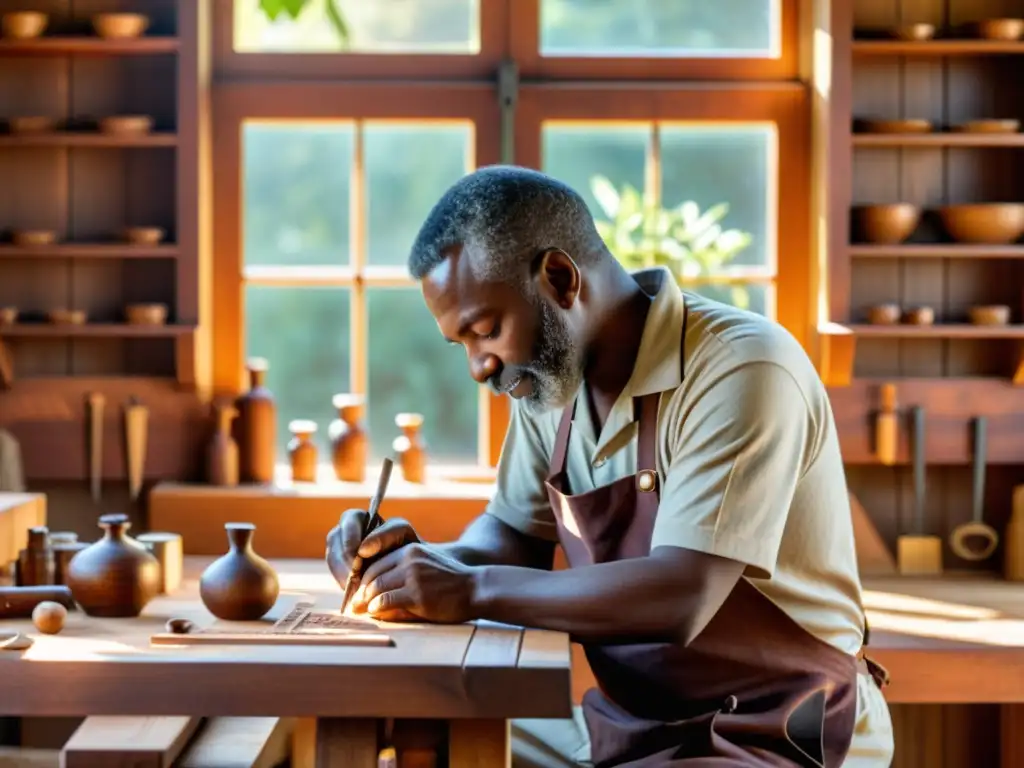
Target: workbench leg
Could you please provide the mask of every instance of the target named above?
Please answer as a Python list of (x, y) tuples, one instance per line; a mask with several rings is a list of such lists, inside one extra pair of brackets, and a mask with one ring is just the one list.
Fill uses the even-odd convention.
[(319, 718), (316, 725), (316, 768), (376, 768), (378, 752), (377, 739), (377, 721), (373, 719)]
[(1024, 704), (1004, 704), (1000, 706), (1001, 758), (1001, 765), (1005, 768), (1018, 768), (1024, 765)]
[(511, 751), (510, 720), (472, 720), (459, 719), (450, 721), (449, 728), (449, 768), (511, 768)]

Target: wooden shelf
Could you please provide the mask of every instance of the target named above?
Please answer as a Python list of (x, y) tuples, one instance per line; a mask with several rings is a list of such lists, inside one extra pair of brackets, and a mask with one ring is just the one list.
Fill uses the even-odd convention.
[(852, 51), (854, 55), (942, 56), (975, 55), (1024, 55), (1024, 41), (995, 41), (972, 39), (942, 39), (918, 42), (897, 40), (865, 40), (853, 40)]
[(1019, 132), (1013, 133), (932, 132), (934, 133), (895, 133), (891, 134), (877, 133), (853, 133), (852, 140), (854, 146), (871, 147), (949, 147), (975, 148), (1024, 147), (1024, 133)]
[(0, 336), (13, 337), (87, 337), (126, 338), (167, 338), (191, 335), (195, 330), (195, 326), (173, 324), (154, 326), (117, 323), (88, 323), (81, 325), (38, 323), (19, 323), (0, 327)]
[(168, 244), (152, 246), (129, 245), (122, 243), (69, 243), (50, 246), (28, 247), (21, 247), (10, 245), (0, 245), (0, 259), (35, 259), (39, 258), (62, 259), (172, 259), (177, 257), (179, 252), (176, 244)]
[(848, 246), (848, 255), (857, 258), (911, 258), (934, 259), (938, 258), (985, 259), (1024, 259), (1024, 245), (984, 245), (938, 244), (879, 245), (856, 244)]
[(34, 134), (10, 134), (0, 135), (0, 148), (45, 147), (123, 148), (146, 148), (175, 147), (179, 141), (175, 132), (157, 132), (139, 135), (117, 135), (80, 131), (69, 131)]
[(138, 55), (176, 53), (179, 49), (179, 38), (170, 36), (155, 36), (130, 39), (106, 39), (90, 36), (51, 36), (25, 40), (0, 39), (0, 55), (67, 55), (72, 54), (95, 55), (120, 55), (133, 54)]
[(906, 324), (892, 325), (858, 324), (841, 324), (829, 323), (824, 328), (823, 333), (829, 334), (829, 329), (835, 326), (845, 329), (859, 337), (885, 337), (889, 338), (978, 339), (1024, 339), (1024, 324), (1015, 324), (1003, 326), (982, 326), (970, 324), (948, 323), (939, 323), (928, 326), (922, 326)]

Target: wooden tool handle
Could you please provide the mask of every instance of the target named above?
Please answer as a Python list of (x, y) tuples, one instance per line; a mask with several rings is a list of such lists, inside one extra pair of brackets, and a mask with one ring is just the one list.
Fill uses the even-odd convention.
[(972, 502), (972, 521), (981, 522), (983, 518), (983, 514), (985, 494), (985, 478), (987, 459), (987, 417), (979, 416), (974, 420)]
[(924, 531), (926, 485), (926, 432), (924, 407), (916, 406), (912, 409), (913, 431), (913, 471), (914, 493), (914, 533), (921, 536)]
[(0, 587), (0, 619), (27, 618), (31, 616), (34, 609), (39, 603), (46, 601), (58, 602), (68, 608), (74, 608), (74, 603), (70, 589), (65, 586), (26, 586), (22, 587)]

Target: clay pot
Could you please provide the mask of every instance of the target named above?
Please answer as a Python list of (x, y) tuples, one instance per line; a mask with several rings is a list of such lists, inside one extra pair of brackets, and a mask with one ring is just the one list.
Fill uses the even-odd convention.
[(340, 417), (329, 425), (329, 437), (332, 449), (332, 461), (337, 479), (344, 482), (363, 482), (365, 477), (368, 449), (368, 436), (361, 423), (365, 409), (365, 398), (360, 395), (337, 394), (331, 402), (338, 411)]
[(217, 404), (217, 429), (208, 447), (207, 458), (208, 480), (211, 485), (226, 487), (238, 486), (239, 481), (239, 453), (238, 446), (231, 434), (232, 422), (237, 415), (237, 410), (232, 404)]
[(103, 118), (98, 121), (98, 128), (101, 133), (115, 135), (142, 135), (151, 132), (153, 127), (153, 119), (147, 115), (117, 115)]
[(960, 132), (992, 134), (1016, 133), (1020, 128), (1020, 121), (1016, 119), (979, 119), (968, 121), (957, 126), (955, 130)]
[(38, 37), (43, 34), (48, 24), (48, 17), (46, 13), (31, 11), (18, 11), (4, 14), (0, 25), (4, 37), (11, 39), (29, 39)]
[(200, 578), (200, 596), (207, 609), (218, 618), (231, 621), (252, 621), (261, 618), (274, 606), (279, 593), (279, 582), (275, 572), (268, 562), (253, 550), (252, 542), (255, 526), (250, 523), (226, 523), (225, 527), (230, 547), (229, 551), (206, 569)]
[(315, 482), (317, 473), (318, 452), (315, 444), (311, 439), (317, 428), (316, 422), (308, 420), (293, 420), (289, 425), (289, 430), (293, 436), (288, 445), (288, 451), (292, 477), (292, 482)]
[(143, 609), (159, 592), (161, 585), (161, 571), (159, 562), (142, 544), (126, 534), (130, 525), (127, 516), (122, 514), (110, 514), (99, 517), (99, 525), (104, 531), (104, 537), (77, 553), (68, 564), (65, 578), (74, 598), (88, 615), (100, 617), (136, 617)]
[(859, 125), (860, 132), (867, 133), (898, 134), (905, 134), (910, 133), (914, 134), (929, 133), (934, 129), (931, 121), (923, 119), (906, 119), (900, 120), (870, 119), (861, 121)]
[(1024, 204), (1016, 203), (978, 203), (941, 207), (938, 212), (943, 225), (950, 237), (957, 242), (980, 244), (1011, 244), (1024, 234)]
[(168, 308), (166, 304), (154, 303), (139, 303), (125, 306), (125, 316), (128, 323), (132, 325), (139, 325), (160, 326), (166, 324), (168, 313)]
[(235, 438), (239, 447), (239, 469), (241, 483), (271, 483), (274, 478), (274, 468), (276, 456), (276, 405), (272, 395), (265, 385), (265, 377), (269, 366), (266, 360), (261, 358), (252, 358), (247, 362), (250, 384), (249, 391), (237, 399), (235, 404), (238, 414), (235, 424)]
[(921, 214), (920, 207), (911, 204), (900, 203), (889, 205), (874, 205), (861, 207), (855, 210), (861, 235), (866, 242), (880, 244), (898, 244), (907, 239), (917, 227)]
[(935, 318), (935, 313), (933, 308), (928, 306), (920, 306), (908, 309), (904, 312), (903, 321), (905, 324), (922, 326), (930, 326), (934, 324)]
[(978, 34), (980, 38), (989, 40), (1010, 41), (1018, 41), (1024, 34), (1024, 19), (1014, 18), (986, 19), (977, 23)]
[(896, 27), (893, 31), (893, 36), (897, 39), (907, 41), (923, 41), (932, 39), (935, 35), (936, 29), (933, 24), (923, 23), (914, 23)]
[(162, 227), (148, 226), (126, 227), (122, 233), (123, 239), (130, 244), (141, 246), (154, 246), (160, 243), (166, 237), (166, 232)]
[(426, 482), (426, 451), (420, 437), (420, 432), (423, 422), (423, 415), (416, 413), (401, 413), (395, 416), (395, 423), (401, 430), (403, 434), (393, 442), (393, 449), (398, 457), (403, 477), (407, 482), (421, 484)]
[(969, 308), (969, 314), (970, 322), (975, 325), (988, 325), (999, 326), (1008, 324), (1011, 316), (1011, 307), (1007, 305), (980, 305)]
[(889, 303), (877, 305), (870, 308), (868, 313), (869, 323), (876, 325), (891, 325), (899, 323), (901, 315), (900, 307), (896, 304)]
[(41, 247), (53, 245), (57, 242), (58, 238), (56, 231), (52, 230), (44, 230), (26, 229), (24, 230), (17, 230), (12, 233), (12, 243), (17, 246), (22, 247)]
[(99, 13), (94, 16), (92, 21), (95, 32), (98, 36), (108, 39), (119, 39), (136, 38), (142, 35), (147, 29), (149, 25), (148, 17), (142, 14), (130, 13)]

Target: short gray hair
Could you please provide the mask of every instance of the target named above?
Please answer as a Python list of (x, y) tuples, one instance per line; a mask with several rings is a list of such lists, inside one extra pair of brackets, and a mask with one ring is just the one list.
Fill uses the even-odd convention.
[(463, 177), (447, 190), (429, 213), (416, 238), (408, 257), (408, 268), (414, 278), (421, 279), (446, 259), (448, 249), (454, 246), (472, 244), (486, 256), (471, 265), (475, 276), (479, 279), (517, 283), (527, 279), (534, 258), (545, 250), (555, 248), (565, 251), (581, 266), (593, 263), (608, 254), (583, 197), (568, 185), (538, 171), (516, 166), (496, 165), (479, 169)]

